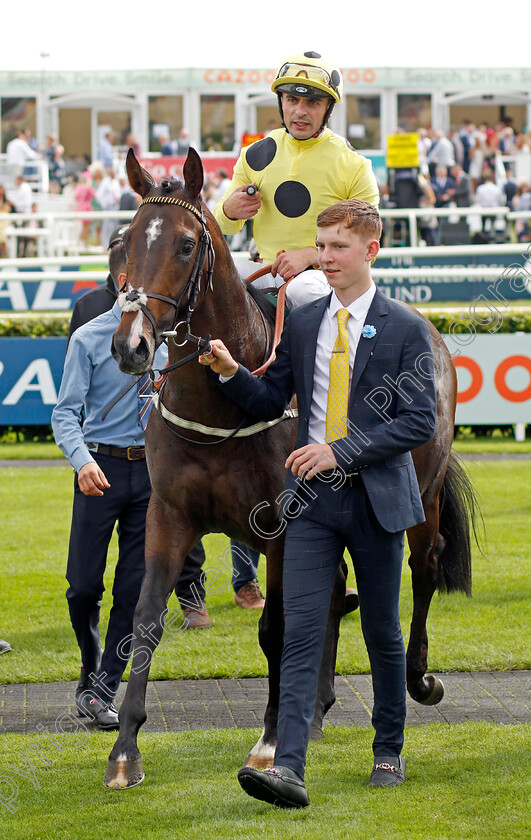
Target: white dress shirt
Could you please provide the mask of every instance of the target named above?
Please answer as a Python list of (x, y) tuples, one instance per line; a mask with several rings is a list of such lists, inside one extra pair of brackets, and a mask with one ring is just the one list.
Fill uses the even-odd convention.
[(351, 380), (355, 357), (363, 326), (376, 291), (376, 286), (371, 282), (371, 288), (345, 308), (333, 292), (328, 308), (325, 312), (318, 332), (314, 371), (313, 390), (310, 411), (308, 438), (309, 443), (326, 443), (326, 416), (329, 380), (329, 367), (332, 351), (336, 341), (338, 333), (337, 313), (339, 309), (347, 308), (351, 316), (346, 322), (349, 342), (349, 380)]

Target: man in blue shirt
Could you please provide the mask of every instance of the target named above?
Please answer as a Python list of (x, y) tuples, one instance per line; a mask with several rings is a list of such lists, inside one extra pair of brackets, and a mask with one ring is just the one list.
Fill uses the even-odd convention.
[[(131, 376), (121, 372), (110, 352), (111, 338), (121, 319), (120, 307), (116, 301), (111, 309), (78, 328), (70, 338), (58, 400), (52, 414), (52, 426), (56, 442), (75, 470), (74, 500), (67, 569), (67, 597), (72, 625), (81, 651), (82, 663), (81, 675), (76, 695), (76, 704), (80, 714), (93, 718), (102, 729), (118, 728), (118, 716), (113, 701), (132, 649), (131, 640), (134, 613), (144, 573), (144, 546), (145, 518), (151, 490), (144, 449), (144, 429), (147, 413), (141, 420), (139, 412), (147, 397), (142, 400), (137, 386), (133, 386), (108, 413), (103, 421), (102, 416), (108, 406), (132, 381)], [(108, 547), (116, 523), (118, 523), (119, 553), (113, 584), (113, 600), (103, 654), (100, 645), (98, 625)], [(156, 353), (155, 366), (162, 369), (168, 358), (164, 344)]]
[[(123, 244), (123, 236), (130, 224), (120, 224), (112, 233), (109, 242), (109, 273), (106, 283), (86, 292), (79, 298), (74, 307), (69, 329), (68, 342), (76, 329), (101, 314), (111, 309), (117, 298), (118, 279), (120, 274), (126, 271), (126, 256)], [(175, 591), (187, 623), (187, 629), (205, 629), (211, 626), (210, 620), (205, 602), (206, 591), (205, 586), (205, 577), (202, 573), (202, 567), (205, 561), (205, 553), (201, 540), (189, 553), (186, 557)]]

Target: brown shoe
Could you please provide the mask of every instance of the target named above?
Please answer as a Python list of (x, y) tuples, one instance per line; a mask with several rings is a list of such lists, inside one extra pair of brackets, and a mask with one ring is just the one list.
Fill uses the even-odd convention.
[(183, 614), (186, 626), (185, 629), (206, 629), (211, 627), (211, 622), (206, 605), (203, 601), (202, 608), (198, 608), (188, 607), (184, 609)]
[(257, 581), (250, 581), (238, 590), (235, 594), (234, 599), (236, 604), (244, 609), (263, 609), (265, 605), (265, 598), (259, 587)]

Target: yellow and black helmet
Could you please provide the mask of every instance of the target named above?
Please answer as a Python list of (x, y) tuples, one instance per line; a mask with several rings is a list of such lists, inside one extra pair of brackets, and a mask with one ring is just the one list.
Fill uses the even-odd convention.
[(323, 59), (319, 52), (309, 51), (290, 56), (281, 66), (270, 90), (278, 94), (285, 92), (297, 96), (319, 96), (324, 94), (332, 99), (334, 104), (340, 102), (342, 94), (343, 84), (340, 70)]

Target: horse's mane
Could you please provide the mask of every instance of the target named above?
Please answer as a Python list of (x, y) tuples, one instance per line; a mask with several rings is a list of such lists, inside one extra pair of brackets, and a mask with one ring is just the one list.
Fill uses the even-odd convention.
[(168, 177), (163, 179), (158, 186), (163, 194), (168, 194), (172, 192), (177, 191), (184, 192), (186, 188), (185, 187), (184, 180), (172, 177)]

